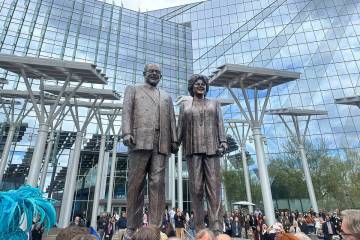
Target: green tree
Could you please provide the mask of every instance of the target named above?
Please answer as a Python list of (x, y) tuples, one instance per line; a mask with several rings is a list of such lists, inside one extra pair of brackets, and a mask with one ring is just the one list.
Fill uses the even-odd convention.
[[(225, 189), (228, 202), (229, 205), (236, 201), (247, 200), (246, 193), (244, 175), (242, 161), (242, 157), (241, 151), (237, 153), (230, 156), (227, 156), (227, 160), (224, 168), (222, 172)], [(256, 204), (261, 201), (261, 189), (257, 178), (250, 173), (250, 187), (251, 189), (253, 202)], [(248, 166), (254, 165), (254, 161), (251, 156), (247, 152), (247, 162)]]
[[(321, 140), (316, 144), (306, 141), (305, 148), (315, 192), (318, 202), (319, 207), (327, 209), (346, 208), (359, 202), (359, 191), (356, 183), (360, 180), (359, 173), (359, 153), (351, 152), (347, 152), (347, 159), (342, 159), (338, 156), (331, 155), (325, 141)], [(269, 167), (269, 175), (271, 179), (271, 187), (274, 198), (308, 198), (308, 194), (304, 178), (302, 165), (300, 155), (297, 149), (296, 143), (291, 139), (283, 148), (284, 152), (275, 159), (271, 159)]]

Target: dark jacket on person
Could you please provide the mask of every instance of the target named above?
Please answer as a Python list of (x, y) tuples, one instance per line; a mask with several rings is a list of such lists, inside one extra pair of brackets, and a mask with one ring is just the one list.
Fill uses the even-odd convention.
[(101, 230), (100, 229), (105, 231), (107, 227), (108, 221), (108, 219), (103, 217), (100, 217), (97, 223), (97, 230)]
[(175, 228), (184, 228), (184, 218), (181, 214), (181, 216), (176, 215), (174, 216), (175, 224)]
[(104, 236), (104, 240), (111, 240), (114, 233), (114, 227), (115, 227), (113, 223), (112, 222), (108, 222), (108, 223), (105, 230)]
[(231, 220), (228, 218), (224, 218), (225, 231), (225, 235), (226, 234), (230, 236), (232, 236), (232, 229)]
[(231, 228), (232, 233), (232, 237), (241, 237), (242, 226), (241, 225), (239, 221), (238, 222), (234, 221), (233, 222)]
[(309, 230), (308, 232), (308, 226), (306, 222), (301, 220), (299, 220), (298, 223), (298, 225), (300, 229), (303, 233), (308, 234)]
[(42, 238), (42, 237), (44, 230), (43, 226), (37, 223), (36, 224), (35, 223), (31, 232), (31, 239), (34, 240), (41, 240)]
[(127, 218), (123, 217), (120, 217), (116, 224), (118, 230), (119, 229), (126, 229), (127, 227)]
[[(331, 221), (325, 221), (322, 225), (322, 229), (324, 237), (324, 240), (328, 240), (332, 238), (330, 237), (336, 233), (334, 225)], [(329, 232), (328, 225), (327, 225), (329, 222), (332, 232), (332, 233)]]

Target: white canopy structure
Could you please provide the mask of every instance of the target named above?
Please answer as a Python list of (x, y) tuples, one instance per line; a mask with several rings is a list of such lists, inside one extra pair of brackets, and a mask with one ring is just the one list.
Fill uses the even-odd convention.
[[(209, 83), (211, 86), (226, 87), (229, 91), (240, 110), (240, 111), (252, 130), (256, 150), (257, 162), (259, 170), (260, 181), (265, 213), (268, 225), (275, 223), (275, 215), (267, 167), (265, 163), (265, 155), (263, 145), (261, 130), (263, 119), (270, 95), (272, 87), (280, 85), (297, 79), (300, 77), (300, 73), (262, 68), (256, 68), (234, 64), (225, 64), (217, 69), (210, 77)], [(266, 96), (262, 108), (259, 108), (258, 97), (258, 90), (262, 90), (266, 91)], [(233, 88), (239, 88), (241, 89), (247, 110), (246, 112), (238, 96), (234, 91)], [(254, 100), (253, 109), (250, 103), (250, 98)], [(248, 90), (252, 90), (251, 96), (248, 95)]]

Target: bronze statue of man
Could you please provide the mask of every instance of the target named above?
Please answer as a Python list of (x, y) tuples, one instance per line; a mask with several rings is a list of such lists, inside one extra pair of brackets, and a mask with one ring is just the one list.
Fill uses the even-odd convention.
[(220, 156), (225, 152), (228, 147), (225, 134), (222, 112), (221, 113), (220, 103), (215, 100), (210, 100), (205, 97), (209, 89), (208, 78), (202, 75), (193, 75), (188, 84), (188, 90), (192, 98), (182, 103), (179, 116), (178, 125), (178, 141), (183, 144), (183, 152), (188, 163), (190, 195), (194, 217), (195, 228), (197, 232), (204, 228), (204, 205), (203, 203), (204, 191), (208, 202), (209, 226), (215, 233), (222, 233), (222, 216), (221, 189)]
[(148, 219), (150, 224), (160, 227), (162, 222), (162, 214), (165, 207), (165, 170), (166, 162), (171, 152), (177, 152), (177, 141), (175, 116), (171, 97), (165, 92), (156, 88), (162, 76), (160, 68), (157, 64), (147, 64), (144, 69), (143, 73), (145, 81), (145, 85), (133, 86), (127, 86), (125, 90), (122, 115), (122, 129), (123, 143), (129, 148), (128, 165), (127, 222), (127, 230), (125, 237), (129, 239), (131, 238), (135, 230), (142, 226), (144, 199), (144, 188), (146, 176), (148, 176), (149, 212)]

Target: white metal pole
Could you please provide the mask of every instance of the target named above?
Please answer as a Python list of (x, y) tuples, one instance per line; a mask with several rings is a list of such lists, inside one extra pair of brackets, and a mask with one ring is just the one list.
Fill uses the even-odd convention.
[(94, 191), (94, 198), (92, 210), (91, 222), (91, 226), (96, 228), (97, 222), (98, 209), (99, 205), (100, 196), (100, 192), (102, 173), (103, 164), (105, 149), (106, 135), (104, 134), (101, 135), (100, 146), (99, 155), (97, 171), (95, 188)]
[(108, 193), (107, 206), (106, 211), (110, 213), (111, 211), (113, 195), (114, 183), (115, 171), (117, 156), (116, 158), (117, 150), (117, 146), (118, 142), (117, 140), (117, 136), (114, 136), (114, 140), (113, 144), (112, 155), (111, 165), (110, 174), (109, 184)]
[(264, 206), (265, 215), (266, 217), (266, 221), (268, 225), (273, 225), (275, 222), (275, 216), (272, 196), (271, 189), (271, 187), (269, 179), (267, 167), (265, 161), (265, 155), (263, 145), (263, 141), (260, 126), (254, 126), (252, 129), (255, 146), (256, 152), (257, 161), (259, 172), (260, 181), (261, 187)]
[(308, 191), (310, 199), (311, 204), (313, 208), (314, 212), (318, 213), (319, 211), (318, 207), (315, 193), (311, 177), (307, 160), (304, 147), (301, 143), (298, 147), (300, 152), (303, 168), (304, 173)]
[(8, 160), (8, 158), (10, 150), (15, 132), (16, 128), (15, 124), (11, 124), (10, 122), (10, 126), (8, 132), (7, 137), (2, 154), (1, 158), (0, 167), (0, 184), (2, 181), (4, 173)]
[(45, 181), (47, 174), (48, 166), (52, 150), (53, 146), (54, 134), (54, 130), (51, 130), (49, 140), (46, 151), (45, 155), (45, 159), (43, 164), (42, 171), (40, 177), (40, 182), (39, 186), (40, 190), (44, 190)]
[(178, 173), (178, 180), (177, 184), (178, 188), (177, 190), (178, 196), (178, 208), (180, 208), (183, 212), (183, 187), (182, 170), (182, 146), (179, 147), (178, 156), (178, 169), (177, 167)]
[(49, 125), (48, 125), (44, 123), (40, 123), (39, 126), (38, 134), (30, 166), (30, 168), (27, 179), (27, 184), (28, 184), (34, 187), (37, 187), (40, 170), (45, 148), (47, 137), (48, 137)]
[(224, 204), (225, 212), (229, 212), (228, 200), (227, 199), (226, 188), (224, 183), (223, 180), (221, 184), (222, 188), (223, 200)]
[[(101, 180), (100, 191), (100, 198), (98, 199), (105, 199), (106, 190), (107, 176), (110, 157), (110, 153), (107, 151), (105, 151), (104, 156), (103, 164), (102, 171), (103, 169), (101, 176), (102, 176)], [(100, 212), (104, 212), (106, 208), (106, 205), (104, 204), (100, 206)]]
[[(227, 212), (229, 211), (228, 199), (227, 198), (226, 187), (224, 183), (224, 179), (223, 177), (222, 184), (222, 192), (223, 200), (226, 213)], [(226, 172), (227, 170), (227, 159), (228, 161), (227, 156), (229, 155), (224, 155), (221, 159), (221, 166)]]
[(169, 186), (169, 193), (171, 201), (171, 206), (173, 209), (176, 205), (175, 186), (176, 188), (175, 181), (175, 154), (172, 154), (170, 158), (169, 165), (169, 179), (170, 177)]
[[(247, 201), (252, 203), (252, 198), (251, 191), (250, 180), (248, 167), (247, 162), (245, 149), (245, 145), (240, 145), (240, 150), (242, 154), (242, 161), (244, 174), (245, 184), (246, 191)], [(252, 213), (253, 211), (253, 207), (254, 206), (250, 205), (247, 207), (249, 208), (249, 212)]]
[(59, 226), (62, 228), (66, 228), (69, 224), (71, 220), (71, 214), (73, 203), (76, 187), (76, 178), (78, 173), (78, 169), (83, 137), (83, 132), (77, 130), (74, 146), (74, 150), (69, 162), (67, 172), (63, 194), (60, 214), (61, 218), (59, 220)]

